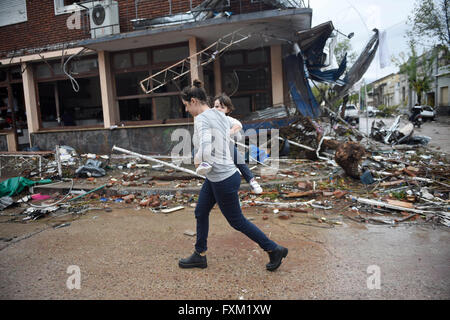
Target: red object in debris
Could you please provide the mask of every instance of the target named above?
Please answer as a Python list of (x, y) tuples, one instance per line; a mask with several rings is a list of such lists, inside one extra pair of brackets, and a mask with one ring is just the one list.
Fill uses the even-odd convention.
[(160, 206), (160, 201), (159, 200), (155, 200), (157, 201), (154, 201), (151, 203), (151, 207), (156, 207)]
[(140, 201), (140, 206), (149, 206), (149, 205), (151, 201), (151, 199), (142, 199), (144, 200)]
[(268, 220), (268, 216), (263, 216), (262, 219), (264, 220)]
[(341, 198), (349, 192), (346, 191), (338, 190), (333, 193), (336, 198), (339, 199)]
[(42, 195), (39, 193), (37, 194), (35, 194), (30, 197), (34, 200), (46, 200), (52, 198), (48, 195)]
[(124, 197), (123, 196), (123, 200), (127, 203), (131, 203), (135, 198), (135, 195), (133, 194), (129, 194), (131, 195), (128, 195)]
[(281, 213), (279, 215), (279, 219), (281, 219), (286, 220), (290, 218), (290, 215), (289, 214)]

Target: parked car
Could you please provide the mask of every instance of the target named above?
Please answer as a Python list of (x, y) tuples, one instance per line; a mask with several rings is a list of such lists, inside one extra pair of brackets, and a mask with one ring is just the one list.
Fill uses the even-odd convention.
[(410, 117), (411, 122), (412, 115), (420, 114), (424, 122), (428, 120), (434, 120), (436, 115), (436, 113), (434, 109), (432, 107), (428, 106), (419, 106), (415, 105), (411, 110)]
[(436, 113), (434, 109), (430, 106), (422, 106), (422, 110), (420, 114), (422, 117), (424, 121), (429, 120), (435, 120)]
[[(347, 104), (345, 109), (344, 116), (344, 120), (351, 124), (359, 123), (359, 114), (358, 110), (355, 105), (349, 104)], [(342, 109), (342, 105), (340, 105), (338, 113), (340, 114)]]
[(376, 108), (372, 106), (367, 106), (367, 112), (369, 117), (373, 117), (376, 116), (379, 112), (380, 111)]

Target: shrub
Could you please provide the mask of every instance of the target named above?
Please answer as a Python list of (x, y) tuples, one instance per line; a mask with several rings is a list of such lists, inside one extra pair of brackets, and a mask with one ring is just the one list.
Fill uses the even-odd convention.
[(383, 117), (390, 117), (398, 113), (399, 109), (399, 105), (388, 106), (384, 105), (377, 106), (379, 111), (378, 116)]

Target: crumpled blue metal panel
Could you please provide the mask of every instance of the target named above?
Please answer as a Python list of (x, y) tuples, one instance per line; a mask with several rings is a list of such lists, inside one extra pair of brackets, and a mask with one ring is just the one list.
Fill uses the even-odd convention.
[(287, 73), (286, 75), (290, 94), (297, 108), (302, 115), (308, 117), (315, 118), (320, 115), (320, 108), (313, 94), (308, 81), (308, 72), (306, 68), (300, 52), (297, 56), (291, 55), (284, 59)]

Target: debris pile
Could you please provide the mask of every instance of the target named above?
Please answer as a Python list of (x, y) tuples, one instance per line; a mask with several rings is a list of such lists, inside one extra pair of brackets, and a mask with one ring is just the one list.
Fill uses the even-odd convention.
[[(358, 134), (344, 124), (345, 130), (332, 130), (333, 126), (324, 120), (312, 120), (306, 117), (298, 117), (291, 124), (280, 128), (280, 159), (272, 159), (269, 153), (266, 159), (253, 166), (252, 170), (265, 191), (261, 194), (251, 194), (249, 186), (243, 183), (240, 193), (241, 204), (245, 210), (256, 210), (264, 221), (274, 217), (295, 224), (332, 228), (341, 225), (347, 221), (395, 226), (401, 223), (432, 223), (450, 227), (449, 206), (450, 180), (448, 155), (430, 151), (423, 145), (404, 145), (402, 149), (383, 142), (377, 142)], [(16, 212), (12, 220), (18, 222), (31, 222), (38, 219), (65, 216), (78, 217), (86, 212), (97, 210), (108, 212), (114, 208), (131, 208), (157, 214), (167, 214), (194, 207), (204, 178), (195, 174), (193, 165), (182, 165), (179, 158), (161, 155), (144, 155), (116, 147), (109, 155), (79, 154), (72, 148), (65, 146), (42, 163), (41, 171), (27, 177), (16, 177), (2, 182), (3, 186), (15, 185), (16, 189), (5, 188), (0, 199), (0, 213)], [(274, 172), (269, 171), (274, 161), (278, 162), (278, 169)]]

